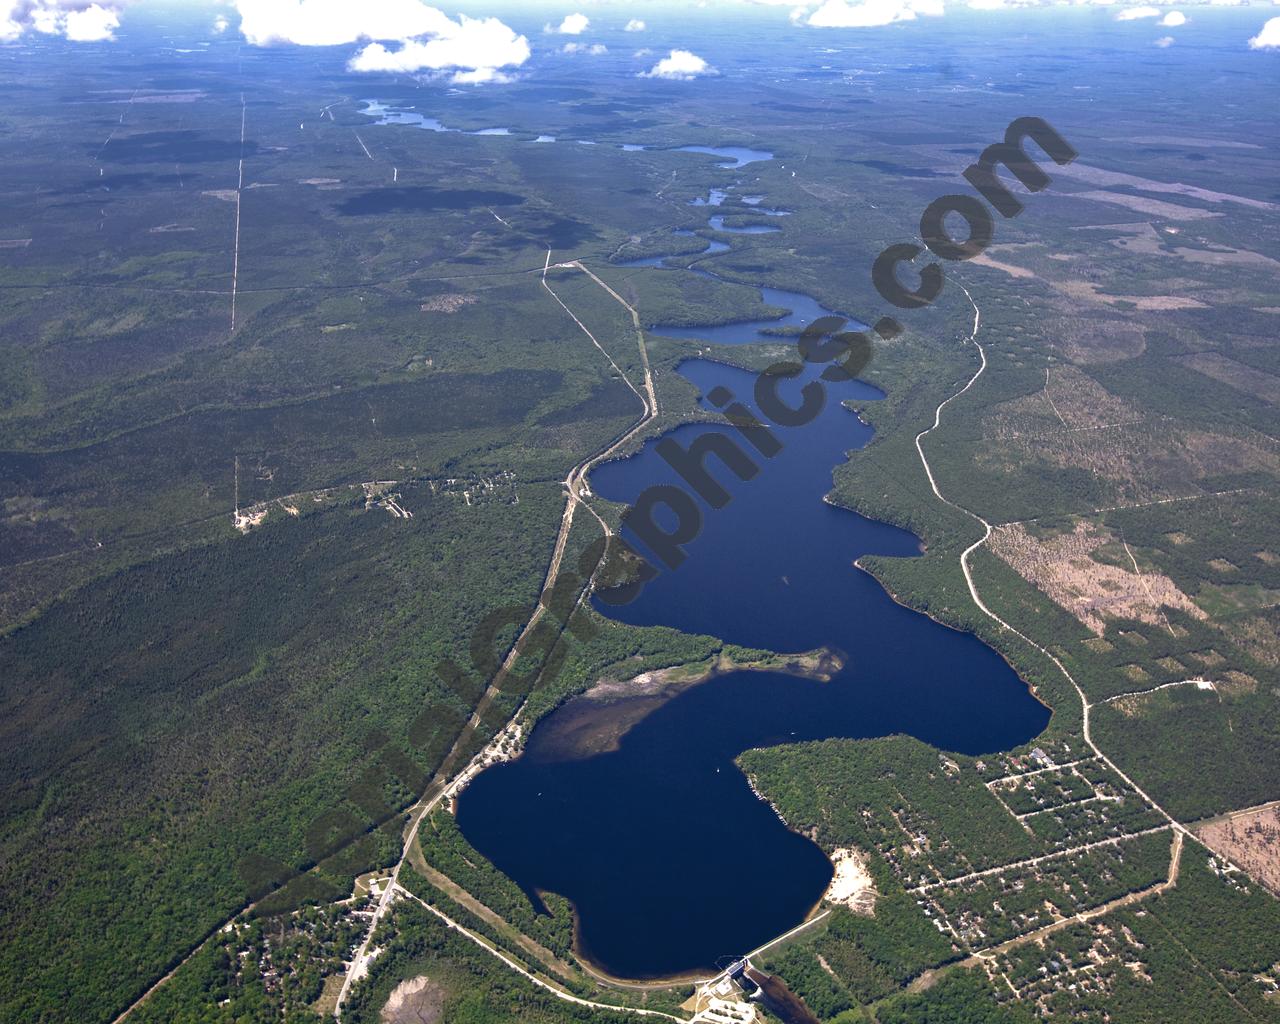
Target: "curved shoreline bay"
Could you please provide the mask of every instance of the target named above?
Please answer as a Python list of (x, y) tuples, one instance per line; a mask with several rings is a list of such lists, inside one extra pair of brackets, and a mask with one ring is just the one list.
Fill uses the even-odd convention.
[[(841, 652), (828, 681), (775, 671), (728, 671), (673, 693), (646, 694), (618, 702), (611, 733), (607, 706), (592, 709), (595, 750), (567, 759), (563, 745), (582, 706), (561, 708), (533, 730), (524, 757), (482, 772), (458, 798), (458, 823), (470, 843), (528, 891), (564, 894), (577, 910), (580, 953), (612, 975), (633, 978), (667, 977), (715, 967), (724, 957), (739, 955), (800, 923), (821, 898), (832, 877), (832, 865), (814, 842), (791, 831), (753, 791), (733, 760), (746, 749), (829, 738), (908, 734), (947, 750), (976, 754), (1019, 746), (1043, 730), (1050, 714), (1001, 656), (970, 634), (955, 631), (895, 602), (874, 579), (852, 564), (863, 554), (912, 557), (921, 551), (918, 537), (825, 502), (833, 469), (870, 440), (872, 430), (841, 403), (877, 400), (879, 391), (858, 381), (827, 385), (827, 405), (809, 426), (775, 431), (784, 448), (772, 461), (752, 454), (761, 472), (742, 482), (711, 457), (707, 462), (733, 498), (722, 510), (703, 507), (704, 524), (683, 565), (650, 581), (636, 601), (619, 609), (597, 602), (600, 612), (633, 625), (667, 625), (760, 650)], [(591, 477), (595, 493), (628, 504), (654, 483), (683, 484), (649, 444), (629, 458), (600, 466)], [(754, 374), (722, 364), (692, 359), (679, 369), (704, 395), (718, 384), (750, 403)], [(697, 435), (725, 428), (699, 424), (678, 427), (667, 435), (687, 446)], [(786, 398), (816, 375), (812, 367), (782, 390)]]

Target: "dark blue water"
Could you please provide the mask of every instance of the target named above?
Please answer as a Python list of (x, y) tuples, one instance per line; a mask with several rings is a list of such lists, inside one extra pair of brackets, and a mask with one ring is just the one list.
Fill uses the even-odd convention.
[[(772, 320), (711, 326), (689, 327), (658, 325), (650, 328), (651, 332), (668, 337), (706, 341), (717, 344), (736, 345), (780, 340), (761, 333), (767, 328), (796, 327), (803, 328), (815, 320), (834, 314), (810, 296), (774, 288), (765, 287), (761, 289), (761, 302), (788, 310), (782, 317)], [(856, 321), (850, 321), (847, 330), (865, 330), (867, 326)]]
[[(641, 258), (617, 263), (616, 266), (624, 268), (649, 267), (661, 267), (669, 257), (665, 255)], [(728, 243), (711, 240), (707, 244), (706, 248), (699, 253), (692, 254), (693, 257), (701, 257), (727, 251), (732, 247)], [(679, 236), (693, 236), (695, 232), (687, 230), (676, 230), (672, 233)]]
[[(648, 582), (638, 600), (618, 609), (596, 602), (603, 613), (636, 625), (659, 624), (789, 653), (828, 645), (845, 653), (848, 664), (828, 683), (772, 673), (734, 672), (686, 690), (633, 726), (615, 751), (573, 760), (556, 738), (555, 722), (575, 712), (564, 708), (534, 730), (522, 759), (484, 771), (460, 796), (457, 819), (469, 842), (526, 889), (561, 892), (576, 905), (581, 953), (613, 974), (642, 978), (713, 968), (718, 958), (748, 951), (802, 921), (829, 884), (832, 867), (813, 842), (788, 830), (769, 807), (754, 796), (733, 758), (747, 748), (826, 738), (908, 733), (941, 748), (973, 754), (1005, 749), (1028, 740), (1044, 728), (1049, 714), (999, 656), (971, 635), (953, 631), (894, 603), (875, 581), (852, 564), (862, 554), (912, 556), (920, 549), (914, 535), (823, 503), (833, 469), (873, 433), (841, 401), (867, 402), (882, 396), (863, 382), (829, 385), (826, 406), (812, 424), (775, 432), (786, 447), (749, 482), (716, 472), (734, 498), (720, 511), (703, 506), (704, 524), (683, 565)], [(682, 483), (648, 443), (635, 457), (602, 465), (590, 476), (594, 492), (628, 504), (651, 483)], [(755, 375), (700, 359), (680, 369), (703, 393), (720, 384), (750, 402)], [(668, 435), (685, 443), (717, 426), (687, 425)]]

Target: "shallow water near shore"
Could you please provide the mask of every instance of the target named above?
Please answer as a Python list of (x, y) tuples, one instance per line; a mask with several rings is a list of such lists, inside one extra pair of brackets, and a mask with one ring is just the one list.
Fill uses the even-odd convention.
[[(773, 672), (733, 671), (674, 694), (624, 730), (613, 749), (584, 758), (566, 751), (553, 724), (535, 727), (523, 758), (485, 770), (459, 797), (458, 822), (470, 843), (528, 891), (555, 891), (571, 899), (578, 915), (580, 952), (611, 974), (637, 979), (713, 969), (725, 957), (740, 955), (803, 921), (833, 876), (830, 862), (810, 840), (791, 831), (754, 792), (733, 761), (745, 749), (799, 741), (906, 733), (947, 750), (975, 754), (1009, 748), (1033, 738), (1050, 716), (1003, 659), (971, 635), (954, 631), (900, 605), (852, 562), (864, 553), (908, 557), (920, 551), (915, 536), (824, 502), (835, 466), (870, 440), (872, 431), (840, 402), (866, 403), (883, 396), (861, 381), (827, 385), (827, 401), (820, 415), (807, 426), (775, 431), (786, 448), (771, 461), (752, 454), (761, 472), (744, 482), (710, 459), (733, 500), (719, 511), (703, 506), (703, 530), (687, 547), (688, 561), (646, 584), (638, 600), (617, 609), (596, 600), (602, 613), (636, 625), (662, 624), (754, 647), (793, 653), (828, 645), (845, 653), (845, 667), (828, 682)], [(628, 504), (655, 482), (684, 485), (649, 444), (633, 457), (597, 467), (590, 478), (596, 494)], [(755, 374), (709, 361), (690, 360), (680, 370), (704, 394), (719, 384), (751, 403)], [(668, 434), (686, 445), (700, 434), (725, 428), (690, 424)], [(817, 373), (813, 367), (781, 392), (794, 405), (798, 387)]]

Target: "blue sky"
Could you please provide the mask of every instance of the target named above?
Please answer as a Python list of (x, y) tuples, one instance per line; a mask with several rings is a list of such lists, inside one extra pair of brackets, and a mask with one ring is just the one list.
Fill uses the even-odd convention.
[[(1194, 43), (1201, 25), (1220, 20), (1225, 8), (1234, 8), (1240, 48), (1280, 54), (1280, 3), (1226, 0), (1209, 3), (1122, 3), (1109, 0), (706, 0), (699, 4), (674, 5), (664, 0), (581, 0), (575, 3), (517, 3), (507, 0), (434, 6), (421, 0), (194, 0), (180, 5), (206, 37), (222, 36), (261, 46), (348, 47), (350, 71), (426, 74), (474, 85), (507, 81), (527, 71), (540, 51), (593, 58), (623, 51), (641, 62), (637, 75), (686, 81), (717, 73), (710, 61), (697, 51), (696, 36), (674, 47), (669, 32), (654, 33), (688, 18), (749, 17), (767, 28), (812, 30), (815, 42), (864, 37), (908, 25), (927, 26), (950, 18), (980, 16), (989, 19), (992, 32), (1009, 29), (1001, 20), (1016, 18), (1028, 8), (1094, 8), (1096, 16), (1117, 29), (1150, 31), (1149, 45), (1163, 48)], [(131, 22), (143, 23), (148, 12), (173, 11), (175, 0), (0, 0), (0, 41), (11, 44), (36, 36), (59, 37), (78, 44), (112, 43)]]

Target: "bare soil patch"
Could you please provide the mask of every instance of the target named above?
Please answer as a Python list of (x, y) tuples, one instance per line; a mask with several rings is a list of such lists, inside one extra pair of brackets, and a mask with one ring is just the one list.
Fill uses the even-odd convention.
[(445, 997), (444, 989), (423, 975), (402, 982), (393, 990), (380, 1013), (380, 1020), (386, 1024), (435, 1024), (442, 1020)]
[(478, 301), (477, 296), (464, 294), (444, 294), (432, 297), (421, 304), (420, 309), (424, 312), (454, 313), (463, 308)]
[(1231, 860), (1275, 894), (1280, 895), (1280, 802), (1274, 802), (1243, 810), (1207, 822), (1195, 830), (1208, 847)]
[(856, 913), (873, 916), (877, 894), (865, 854), (855, 848), (838, 848), (829, 855), (835, 871), (833, 878), (823, 898), (828, 902), (847, 907)]
[(1098, 549), (1118, 539), (1108, 531), (1086, 520), (1079, 520), (1073, 531), (1042, 538), (1033, 537), (1021, 524), (997, 527), (990, 540), (991, 549), (1016, 571), (1080, 621), (1101, 638), (1108, 618), (1131, 619), (1163, 627), (1162, 607), (1175, 608), (1201, 620), (1208, 616), (1168, 577), (1154, 572), (1135, 573), (1120, 566), (1100, 563), (1093, 556)]

